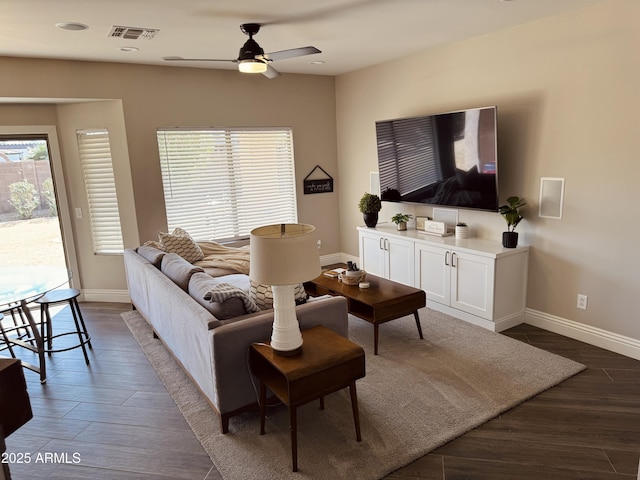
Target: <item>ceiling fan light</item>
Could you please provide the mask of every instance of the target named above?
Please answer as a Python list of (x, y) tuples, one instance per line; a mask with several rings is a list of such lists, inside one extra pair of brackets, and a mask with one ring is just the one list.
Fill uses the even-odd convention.
[(266, 72), (267, 68), (267, 64), (261, 60), (253, 59), (247, 60), (240, 60), (238, 63), (239, 71), (243, 73), (262, 73)]

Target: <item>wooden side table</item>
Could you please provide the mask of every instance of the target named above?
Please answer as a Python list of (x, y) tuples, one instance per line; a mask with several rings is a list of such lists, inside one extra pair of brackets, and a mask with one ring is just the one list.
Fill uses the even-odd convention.
[(302, 352), (298, 355), (289, 357), (276, 355), (268, 344), (254, 344), (250, 347), (249, 364), (252, 372), (260, 382), (260, 435), (265, 434), (265, 414), (266, 392), (267, 387), (289, 408), (293, 472), (298, 471), (297, 460), (297, 407), (317, 399), (320, 399), (320, 408), (324, 410), (324, 396), (349, 386), (357, 442), (361, 440), (356, 388), (356, 380), (365, 376), (365, 354), (361, 347), (323, 326), (317, 326), (302, 332), (303, 338)]
[[(6, 449), (6, 445), (4, 439), (30, 420), (33, 416), (24, 375), (20, 360), (0, 358), (0, 453), (4, 453)], [(0, 466), (0, 478), (10, 479), (9, 464), (4, 462)]]

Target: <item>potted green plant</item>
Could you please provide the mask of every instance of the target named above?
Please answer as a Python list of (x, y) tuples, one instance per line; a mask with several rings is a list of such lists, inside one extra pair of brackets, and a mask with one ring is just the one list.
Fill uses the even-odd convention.
[(506, 248), (516, 248), (518, 241), (518, 233), (514, 230), (523, 218), (519, 210), (522, 206), (526, 205), (526, 201), (516, 196), (507, 197), (507, 204), (500, 206), (498, 211), (503, 217), (507, 223), (508, 230), (503, 233), (502, 245)]
[(397, 230), (402, 231), (406, 230), (407, 228), (407, 223), (412, 217), (413, 216), (409, 214), (397, 213), (391, 219), (391, 221), (397, 225)]
[(359, 208), (363, 215), (364, 220), (366, 225), (371, 228), (375, 227), (378, 221), (378, 214), (382, 206), (380, 197), (377, 195), (365, 192), (361, 198), (359, 202)]

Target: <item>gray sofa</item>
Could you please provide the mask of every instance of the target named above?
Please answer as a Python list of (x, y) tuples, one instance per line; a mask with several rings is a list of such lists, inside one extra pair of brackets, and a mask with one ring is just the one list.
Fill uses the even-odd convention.
[[(189, 283), (196, 277), (203, 279), (202, 269), (187, 262), (172, 254), (149, 250), (150, 246), (137, 249), (126, 249), (124, 256), (129, 291), (133, 307), (141, 314), (152, 327), (156, 336), (162, 341), (218, 413), (220, 417), (222, 432), (228, 433), (230, 417), (257, 407), (257, 396), (247, 364), (247, 352), (251, 343), (269, 340), (271, 332), (273, 319), (273, 309), (222, 319), (216, 317), (212, 311), (220, 315), (239, 308), (238, 298), (231, 298), (222, 304), (209, 306), (192, 290), (193, 296), (189, 294)], [(348, 332), (348, 319), (346, 299), (341, 297), (330, 297), (312, 300), (295, 308), (302, 330), (322, 324), (347, 338)], [(217, 277), (217, 282), (229, 279), (231, 283), (248, 282), (248, 277), (239, 274)], [(167, 272), (173, 279), (162, 272)]]

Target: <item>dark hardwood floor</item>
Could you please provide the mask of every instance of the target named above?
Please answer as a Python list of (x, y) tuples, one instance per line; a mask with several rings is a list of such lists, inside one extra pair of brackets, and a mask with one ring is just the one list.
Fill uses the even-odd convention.
[[(131, 308), (129, 304), (81, 303), (80, 307), (92, 339), (93, 349), (89, 354), (90, 366), (85, 364), (81, 349), (52, 354), (47, 363), (48, 374), (46, 384), (40, 384), (37, 373), (25, 370), (34, 418), (7, 439), (7, 453), (30, 453), (31, 463), (10, 464), (12, 479), (160, 479), (220, 479), (211, 461), (194, 435), (119, 314)], [(53, 316), (54, 332), (74, 330), (70, 311), (68, 306)], [(61, 456), (48, 462), (38, 461), (53, 453), (67, 455), (66, 463), (60, 463)], [(35, 355), (23, 349), (15, 351), (23, 359), (35, 363)], [(73, 341), (72, 336), (54, 340), (54, 347)]]
[(502, 333), (511, 337), (587, 365), (586, 370), (443, 446), (388, 477), (396, 479), (460, 480), (464, 479), (485, 480), (586, 480), (633, 480), (637, 479), (640, 454), (640, 361), (635, 360), (531, 326), (524, 324)]
[[(13, 479), (220, 479), (219, 475), (120, 317), (120, 313), (131, 308), (127, 304), (82, 303), (81, 308), (95, 348), (90, 353), (91, 366), (86, 366), (80, 349), (54, 354), (48, 361), (49, 373), (47, 383), (41, 386), (35, 373), (24, 370), (35, 417), (7, 439), (8, 453), (30, 453), (31, 464), (11, 464)], [(521, 325), (503, 333), (512, 337), (588, 365), (587, 370), (460, 437), (387, 477), (391, 479), (489, 479), (636, 480), (640, 455), (640, 362), (527, 325)], [(54, 328), (61, 330), (72, 326), (69, 310), (65, 308), (54, 315)], [(58, 453), (57, 461), (35, 462), (38, 453)], [(34, 362), (32, 354), (23, 350), (19, 354), (23, 359)], [(68, 463), (60, 463), (61, 454), (67, 454)]]

